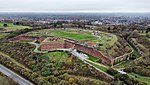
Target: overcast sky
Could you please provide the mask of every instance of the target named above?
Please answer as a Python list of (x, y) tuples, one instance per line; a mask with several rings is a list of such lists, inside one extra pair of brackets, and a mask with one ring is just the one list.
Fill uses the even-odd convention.
[(79, 11), (90, 12), (88, 11), (97, 12), (150, 12), (150, 0), (0, 0), (0, 12), (56, 12), (69, 11)]

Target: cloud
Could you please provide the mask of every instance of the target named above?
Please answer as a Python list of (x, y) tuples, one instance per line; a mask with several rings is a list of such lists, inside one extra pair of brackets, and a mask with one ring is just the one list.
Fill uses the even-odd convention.
[(125, 12), (129, 11), (134, 12), (139, 11), (143, 12), (146, 11), (150, 12), (150, 4), (149, 6), (150, 0), (4, 0), (0, 2), (0, 11), (120, 11)]

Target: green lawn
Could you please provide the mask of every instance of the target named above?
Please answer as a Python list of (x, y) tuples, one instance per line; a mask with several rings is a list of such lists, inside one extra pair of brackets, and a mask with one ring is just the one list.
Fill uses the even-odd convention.
[(86, 60), (86, 62), (90, 63), (91, 64), (101, 70), (105, 72), (107, 72), (108, 69), (107, 68), (103, 66), (98, 63), (96, 64), (91, 61)]
[(71, 38), (77, 40), (91, 40), (96, 39), (96, 37), (92, 36), (90, 32), (85, 32), (81, 31), (77, 32), (76, 30), (51, 30), (50, 33), (51, 35), (56, 36), (60, 36), (68, 38)]
[(107, 48), (105, 47), (114, 45), (115, 41), (116, 43), (118, 39), (117, 36), (109, 33), (100, 32), (102, 33), (97, 34), (102, 38), (96, 40), (92, 40), (95, 42), (99, 42), (99, 43), (104, 45), (101, 47), (103, 47)]
[(8, 30), (15, 30), (20, 29), (31, 28), (28, 26), (15, 25), (12, 23), (6, 23), (7, 25), (7, 27), (4, 27), (3, 24), (5, 23), (1, 22), (0, 23), (0, 28), (6, 28)]
[(65, 52), (61, 52), (57, 51), (55, 52), (48, 52), (47, 54), (52, 61), (54, 61), (56, 66), (58, 66), (56, 65), (60, 63), (58, 62), (66, 62), (68, 58), (68, 54)]
[(89, 58), (88, 59), (94, 62), (100, 61), (99, 60), (99, 59), (94, 57), (90, 55), (88, 55)]
[[(137, 79), (146, 83), (148, 84), (146, 85), (150, 85), (150, 77), (141, 76), (141, 75), (134, 73), (127, 73), (130, 75)], [(137, 77), (138, 78), (136, 78), (136, 77)]]
[(119, 64), (114, 66), (114, 68), (118, 69), (125, 68), (128, 64), (129, 66), (130, 62), (134, 61), (132, 60), (128, 61), (124, 61), (120, 63)]

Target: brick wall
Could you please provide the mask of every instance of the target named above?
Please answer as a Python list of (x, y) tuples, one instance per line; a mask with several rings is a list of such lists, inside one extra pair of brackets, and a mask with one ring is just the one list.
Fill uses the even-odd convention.
[(45, 40), (47, 38), (39, 38), (38, 41), (41, 42)]
[(12, 41), (21, 40), (38, 40), (39, 42), (43, 42), (42, 41), (46, 39), (44, 38), (43, 38), (32, 36), (19, 36), (15, 37), (10, 39), (8, 39)]
[(111, 60), (104, 56), (103, 56), (101, 52), (95, 49), (81, 45), (77, 44), (75, 46), (76, 49), (83, 52), (88, 54), (97, 58), (99, 58), (103, 61), (101, 62), (105, 64), (110, 64), (111, 62)]
[(65, 39), (64, 48), (72, 48), (76, 45), (73, 43), (67, 42)]
[(52, 42), (54, 43), (43, 44), (40, 46), (41, 50), (48, 50), (60, 48), (64, 48), (64, 42)]
[[(90, 55), (97, 58), (101, 59), (102, 63), (107, 64), (113, 64), (114, 61), (110, 59), (106, 56), (105, 56), (99, 51), (93, 48), (81, 45), (70, 41), (65, 40), (67, 41), (64, 42), (68, 44), (65, 45), (69, 45), (70, 47), (70, 45), (74, 45), (74, 49), (75, 48), (78, 50)], [(69, 43), (70, 43), (71, 44), (69, 44)]]

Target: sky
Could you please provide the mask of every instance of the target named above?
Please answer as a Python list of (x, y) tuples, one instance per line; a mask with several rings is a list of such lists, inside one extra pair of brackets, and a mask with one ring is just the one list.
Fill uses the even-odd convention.
[(0, 12), (150, 12), (150, 0), (0, 0)]

